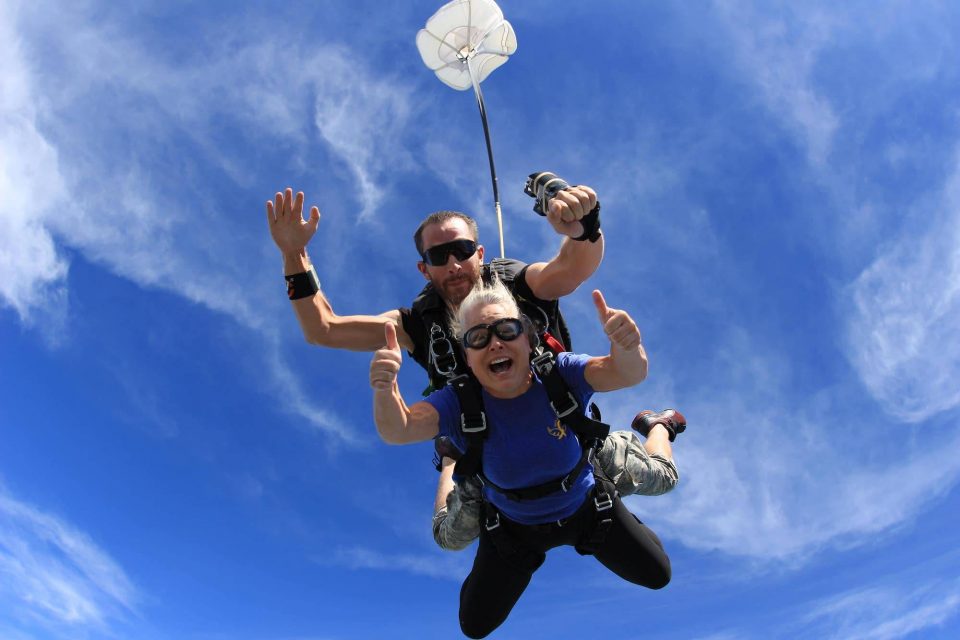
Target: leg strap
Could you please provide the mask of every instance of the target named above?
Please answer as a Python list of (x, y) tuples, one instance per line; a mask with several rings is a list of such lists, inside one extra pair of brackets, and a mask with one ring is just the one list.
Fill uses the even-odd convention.
[(503, 560), (527, 571), (533, 571), (541, 565), (543, 558), (517, 541), (509, 532), (505, 530), (502, 521), (502, 517), (498, 509), (489, 502), (485, 502), (486, 519), (483, 526), (487, 535), (500, 556)]
[(617, 495), (615, 486), (603, 476), (595, 475), (595, 485), (592, 495), (594, 510), (594, 517), (591, 524), (587, 526), (585, 531), (575, 549), (580, 555), (592, 555), (605, 541), (613, 521), (611, 511)]

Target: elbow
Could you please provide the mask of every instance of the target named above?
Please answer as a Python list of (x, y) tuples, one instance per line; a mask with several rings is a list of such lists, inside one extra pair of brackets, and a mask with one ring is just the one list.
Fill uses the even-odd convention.
[(649, 371), (648, 360), (644, 357), (643, 357), (637, 369), (636, 374), (636, 380), (633, 384), (639, 384), (646, 380)]
[(306, 342), (310, 345), (328, 347), (335, 346), (331, 343), (330, 336), (330, 326), (326, 323), (321, 324), (323, 325), (304, 329), (304, 337)]
[(382, 441), (386, 444), (391, 445), (402, 445), (409, 444), (410, 440), (406, 437), (402, 430), (386, 428), (388, 429), (381, 428), (378, 424), (378, 432)]
[(626, 376), (627, 380), (624, 387), (631, 387), (640, 384), (647, 378), (648, 370), (645, 361), (644, 365), (631, 372)]
[(377, 426), (378, 433), (381, 439), (385, 444), (394, 445), (403, 444), (397, 433), (392, 430), (388, 430), (378, 425)]

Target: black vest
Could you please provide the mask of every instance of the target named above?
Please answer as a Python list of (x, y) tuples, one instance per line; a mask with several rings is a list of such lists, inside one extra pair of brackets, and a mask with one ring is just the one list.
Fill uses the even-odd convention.
[[(448, 340), (452, 354), (452, 370), (455, 375), (467, 371), (461, 349), (454, 343), (449, 325), (447, 305), (429, 282), (414, 301), (410, 309), (401, 309), (403, 328), (415, 346), (410, 355), (427, 371), (433, 389), (441, 389), (450, 376), (437, 370), (435, 359), (431, 357), (431, 330), (435, 324), (442, 332), (442, 339)], [(545, 301), (534, 296), (525, 279), (526, 264), (512, 259), (496, 259), (482, 267), (481, 278), (488, 284), (495, 275), (513, 294), (522, 313), (526, 315), (534, 322), (539, 333), (544, 329), (561, 342), (565, 350), (570, 351), (572, 347), (568, 331), (557, 301)], [(444, 352), (447, 347), (434, 343), (434, 351)], [(434, 340), (438, 336), (434, 329)]]

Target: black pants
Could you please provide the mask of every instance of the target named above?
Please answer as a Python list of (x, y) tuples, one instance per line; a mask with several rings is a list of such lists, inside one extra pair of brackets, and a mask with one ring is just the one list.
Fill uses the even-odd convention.
[[(461, 587), (459, 620), (463, 633), (470, 638), (483, 638), (503, 623), (529, 583), (534, 572), (542, 565), (548, 550), (563, 545), (577, 546), (592, 531), (598, 516), (593, 507), (593, 498), (589, 496), (584, 506), (564, 524), (522, 525), (500, 516), (500, 528), (491, 533), (482, 526), (477, 552), (472, 569)], [(612, 508), (598, 515), (602, 518), (611, 518), (612, 522), (605, 538), (593, 553), (599, 562), (627, 581), (656, 590), (667, 585), (671, 577), (670, 562), (658, 537), (628, 510), (617, 496)]]

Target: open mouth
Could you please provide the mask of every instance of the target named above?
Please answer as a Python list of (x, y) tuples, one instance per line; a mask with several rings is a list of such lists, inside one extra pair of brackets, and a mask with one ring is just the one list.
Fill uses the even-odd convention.
[(495, 374), (500, 374), (509, 371), (513, 363), (511, 358), (503, 357), (495, 360), (490, 363), (489, 368), (490, 371)]

